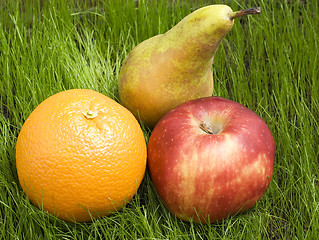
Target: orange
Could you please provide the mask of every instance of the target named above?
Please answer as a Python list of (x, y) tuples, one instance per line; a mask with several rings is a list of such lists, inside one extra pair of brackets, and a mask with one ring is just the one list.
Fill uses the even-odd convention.
[(82, 89), (74, 89), (58, 93), (44, 100), (29, 116), (22, 127), (16, 143), (16, 164), (20, 185), (33, 204), (64, 220), (81, 222), (108, 215), (122, 208), (134, 196), (143, 178), (146, 167), (146, 144), (143, 133), (135, 117), (125, 108), (110, 98), (92, 90)]

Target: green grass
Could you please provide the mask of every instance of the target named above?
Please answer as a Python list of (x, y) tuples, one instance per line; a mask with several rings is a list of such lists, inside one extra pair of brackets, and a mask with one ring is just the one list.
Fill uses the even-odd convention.
[[(215, 224), (203, 225), (180, 221), (170, 214), (158, 198), (147, 173), (137, 194), (129, 204), (117, 213), (90, 223), (66, 223), (36, 208), (28, 201), (19, 184), (15, 164), (15, 143), (23, 122), (39, 103), (54, 93), (73, 88), (90, 88), (109, 96), (118, 101), (117, 79), (122, 62), (133, 47), (143, 40), (167, 30), (193, 10), (205, 5), (205, 1), (139, 1), (138, 7), (134, 1), (97, 1), (93, 5), (83, 1), (79, 4), (69, 4), (67, 0), (44, 1), (26, 1), (23, 5), (21, 0), (0, 3), (4, 10), (0, 12), (0, 189), (0, 239), (317, 239), (319, 230), (319, 96), (319, 58), (318, 54), (319, 8), (317, 0), (301, 1), (277, 1), (273, 0), (245, 1), (213, 1), (213, 3), (228, 3), (234, 10), (261, 5), (262, 15), (245, 17), (236, 21), (235, 26), (223, 41), (216, 55), (213, 70), (215, 85), (214, 94), (240, 102), (256, 112), (266, 121), (274, 136), (276, 144), (276, 157), (272, 182), (265, 196), (251, 210)], [(147, 139), (151, 131), (146, 129), (145, 134)]]

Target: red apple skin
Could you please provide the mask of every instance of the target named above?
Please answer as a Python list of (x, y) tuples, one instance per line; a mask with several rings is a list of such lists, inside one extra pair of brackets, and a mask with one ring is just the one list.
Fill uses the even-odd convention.
[[(192, 219), (197, 222), (205, 223), (218, 221), (251, 208), (264, 194), (269, 186), (272, 176), (275, 152), (275, 144), (273, 136), (264, 120), (251, 110), (236, 102), (219, 97), (208, 97), (189, 101), (178, 106), (163, 117), (155, 127), (150, 137), (148, 147), (148, 167), (152, 181), (159, 196), (170, 212), (174, 214), (180, 219), (188, 221)], [(221, 132), (217, 134), (206, 133), (200, 126), (203, 122), (211, 126), (218, 124), (222, 126)]]

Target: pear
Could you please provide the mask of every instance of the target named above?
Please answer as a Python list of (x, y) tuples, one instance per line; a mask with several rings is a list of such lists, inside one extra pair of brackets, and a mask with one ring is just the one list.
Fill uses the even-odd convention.
[(213, 85), (212, 67), (214, 56), (223, 38), (231, 29), (234, 23), (234, 19), (241, 16), (251, 14), (260, 14), (260, 8), (254, 8), (233, 12), (229, 6), (225, 5), (211, 5), (199, 9), (191, 13), (183, 19), (176, 25), (165, 33), (150, 38), (140, 43), (129, 53), (121, 67), (118, 84), (121, 103), (148, 126), (152, 129), (162, 116), (178, 105), (189, 100), (198, 98), (211, 96), (213, 92)]

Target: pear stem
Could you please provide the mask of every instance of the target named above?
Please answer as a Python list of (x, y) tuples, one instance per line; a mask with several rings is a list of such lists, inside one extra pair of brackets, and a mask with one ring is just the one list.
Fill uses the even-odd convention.
[(254, 8), (247, 9), (243, 10), (240, 10), (236, 12), (231, 13), (230, 15), (230, 19), (232, 20), (239, 17), (247, 15), (260, 14), (261, 12), (261, 11), (260, 7), (256, 7)]

